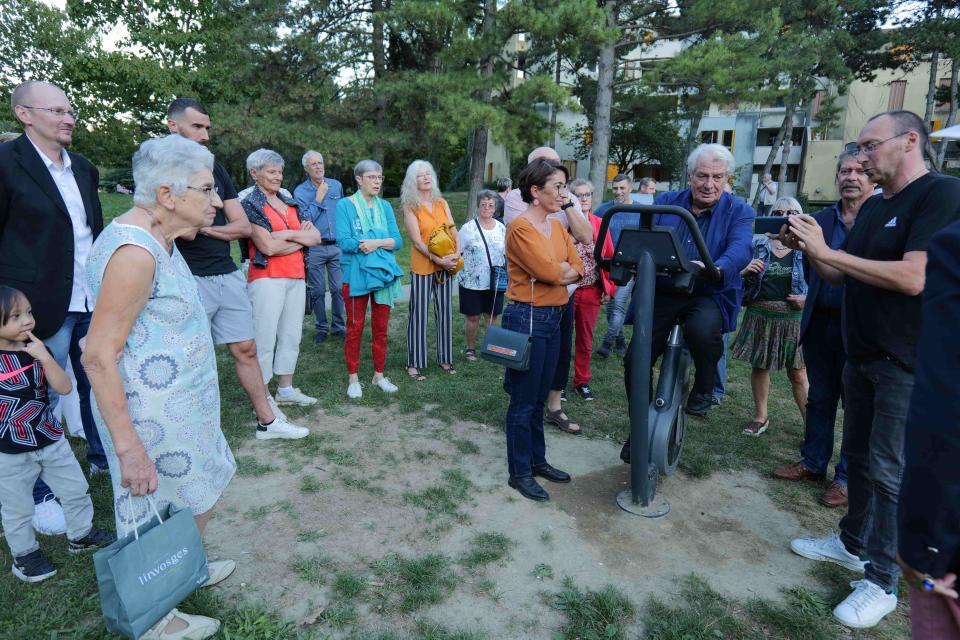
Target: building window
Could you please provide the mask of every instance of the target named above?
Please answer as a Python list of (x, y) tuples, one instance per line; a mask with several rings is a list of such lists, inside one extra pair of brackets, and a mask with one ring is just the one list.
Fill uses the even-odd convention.
[(888, 110), (899, 110), (903, 109), (906, 85), (906, 80), (890, 81), (890, 91), (888, 105)]
[(701, 143), (717, 143), (718, 139), (718, 131), (703, 131), (700, 133)]
[(577, 175), (577, 164), (576, 160), (563, 160), (562, 162), (563, 166), (567, 169), (569, 178), (571, 180), (576, 179)]
[(493, 182), (494, 166), (492, 162), (487, 164), (487, 173), (486, 182)]
[(734, 146), (735, 132), (734, 130), (724, 130), (722, 136), (722, 140), (721, 144), (729, 149), (733, 153)]

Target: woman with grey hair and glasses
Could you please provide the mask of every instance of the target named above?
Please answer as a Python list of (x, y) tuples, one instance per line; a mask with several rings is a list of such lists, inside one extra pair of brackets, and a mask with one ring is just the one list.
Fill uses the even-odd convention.
[(496, 193), (485, 188), (477, 193), (477, 216), (462, 226), (459, 234), (465, 267), (457, 275), (460, 314), (466, 316), (465, 327), (466, 348), (465, 355), (468, 361), (477, 361), (475, 343), (482, 315), (487, 326), (494, 324), (503, 307), (505, 290), (507, 285), (505, 250), (505, 225), (494, 218)]
[[(95, 305), (82, 360), (97, 400), (93, 413), (106, 451), (114, 494), (114, 508), (118, 534), (125, 535), (150, 517), (149, 500), (134, 498), (149, 495), (159, 510), (168, 505), (191, 510), (202, 536), (214, 506), (234, 474), (237, 465), (220, 428), (220, 399), (214, 348), (196, 282), (174, 243), (177, 238), (194, 239), (199, 229), (210, 225), (221, 202), (214, 185), (212, 154), (201, 145), (177, 134), (144, 142), (133, 158), (134, 206), (107, 226), (93, 245), (86, 266), (87, 280)], [(185, 614), (173, 608), (141, 638), (207, 638), (218, 631), (218, 620)], [(207, 587), (224, 579), (236, 568), (232, 559), (209, 563)]]
[(283, 176), (284, 160), (277, 152), (260, 148), (249, 155), (246, 164), (256, 186), (241, 202), (252, 228), (248, 249), (250, 261), (247, 287), (255, 318), (257, 354), (265, 385), (276, 374), (278, 380), (275, 398), (278, 405), (287, 404), (309, 406), (316, 403), (316, 398), (306, 395), (292, 385), (299, 353), (306, 296), (305, 249), (320, 244), (321, 236), (310, 221), (302, 219), (296, 202), (280, 193)]

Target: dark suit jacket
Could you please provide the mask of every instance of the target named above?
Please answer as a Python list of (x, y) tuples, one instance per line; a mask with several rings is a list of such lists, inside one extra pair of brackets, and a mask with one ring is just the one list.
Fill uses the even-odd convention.
[[(808, 284), (808, 291), (802, 315), (799, 338), (798, 342), (802, 344), (803, 338), (810, 322), (818, 295), (824, 282), (813, 266), (804, 255), (804, 271)], [(823, 231), (823, 235), (829, 245), (836, 224), (838, 224), (837, 211), (840, 203), (812, 214)]]
[(922, 305), (922, 320), (914, 388), (905, 428), (905, 464), (899, 500), (899, 551), (902, 558), (915, 569), (939, 577), (960, 565), (960, 375), (960, 338), (956, 329), (960, 324), (960, 222), (956, 222), (937, 233), (928, 244), (926, 278)]
[[(0, 145), (0, 283), (23, 291), (30, 300), (36, 322), (35, 334), (42, 339), (52, 336), (64, 322), (69, 305), (73, 284), (74, 241), (72, 225), (67, 208), (45, 164), (25, 134), (16, 140)], [(99, 178), (97, 168), (82, 156), (70, 152), (73, 172), (83, 200), (88, 223), (95, 239), (103, 227), (102, 211), (97, 191)]]

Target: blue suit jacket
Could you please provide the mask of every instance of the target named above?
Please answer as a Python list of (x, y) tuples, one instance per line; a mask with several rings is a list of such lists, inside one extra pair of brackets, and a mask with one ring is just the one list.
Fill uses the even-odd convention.
[[(743, 283), (740, 273), (753, 257), (753, 223), (756, 213), (746, 202), (728, 193), (723, 193), (712, 211), (710, 222), (704, 239), (706, 247), (715, 263), (723, 271), (723, 282), (706, 285), (707, 290), (717, 303), (721, 313), (724, 334), (735, 330), (743, 292)], [(676, 192), (668, 192), (658, 195), (654, 203), (661, 205), (675, 205), (691, 210), (691, 189)], [(687, 227), (680, 218), (670, 215), (657, 215), (654, 224), (682, 229)]]
[[(802, 316), (798, 343), (802, 343), (803, 338), (811, 320), (817, 296), (825, 283), (804, 255), (804, 272), (807, 277), (808, 285), (808, 290)], [(823, 235), (829, 245), (836, 224), (838, 224), (837, 211), (837, 203), (835, 205), (812, 214), (823, 231)]]
[(960, 322), (960, 222), (955, 222), (934, 235), (927, 248), (927, 264), (922, 306), (922, 323), (918, 345), (915, 383), (905, 430), (905, 465), (899, 499), (899, 553), (912, 568), (937, 577), (960, 566), (960, 415), (960, 341), (956, 332)]

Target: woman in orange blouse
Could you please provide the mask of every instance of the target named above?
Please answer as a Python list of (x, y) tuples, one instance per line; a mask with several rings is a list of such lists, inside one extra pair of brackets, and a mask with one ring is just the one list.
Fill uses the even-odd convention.
[(529, 499), (542, 501), (550, 497), (533, 477), (538, 476), (554, 482), (570, 482), (570, 475), (553, 467), (546, 461), (543, 423), (545, 402), (558, 360), (561, 316), (565, 312), (569, 298), (566, 286), (579, 281), (583, 274), (583, 264), (562, 224), (555, 219), (548, 219), (549, 213), (561, 210), (569, 200), (567, 192), (567, 171), (561, 163), (540, 158), (527, 165), (519, 175), (519, 187), (523, 201), (529, 205), (526, 211), (508, 225), (506, 239), (509, 282), (507, 296), (511, 301), (503, 313), (502, 327), (531, 336), (530, 366), (527, 371), (506, 370), (505, 386), (511, 395), (506, 420), (509, 485)]
[[(455, 269), (460, 257), (460, 242), (448, 204), (441, 196), (435, 171), (429, 162), (417, 159), (408, 167), (401, 189), (401, 201), (406, 229), (412, 245), (410, 256), (411, 280), (407, 335), (408, 345), (406, 366), (410, 377), (419, 381), (426, 380), (420, 371), (427, 366), (427, 324), (430, 299), (434, 298), (434, 313), (437, 336), (436, 349), (439, 367), (450, 374), (456, 373), (452, 363), (452, 303), (451, 298), (454, 278), (445, 272)], [(452, 225), (450, 232), (457, 244), (456, 253), (441, 257), (431, 254), (427, 247), (432, 231), (442, 224)]]

